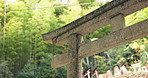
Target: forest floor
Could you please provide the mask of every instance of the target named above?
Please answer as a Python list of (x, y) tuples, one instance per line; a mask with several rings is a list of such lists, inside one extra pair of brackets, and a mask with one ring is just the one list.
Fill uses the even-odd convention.
[(115, 78), (148, 78), (148, 72), (138, 72), (134, 73), (129, 73), (129, 74), (116, 77), (112, 77)]

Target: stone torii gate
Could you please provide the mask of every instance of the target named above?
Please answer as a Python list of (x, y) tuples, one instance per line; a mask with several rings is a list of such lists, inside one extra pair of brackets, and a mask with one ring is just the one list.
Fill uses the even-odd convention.
[[(145, 36), (148, 36), (148, 19), (137, 23), (131, 26), (127, 27), (125, 25), (125, 21), (124, 17), (135, 12), (148, 6), (148, 0), (114, 0), (109, 3), (101, 7), (77, 20), (70, 23), (65, 26), (50, 32), (43, 34), (43, 38), (46, 42), (51, 43), (57, 45), (63, 45), (68, 43), (68, 48), (69, 46), (68, 52), (66, 52), (60, 55), (53, 58), (52, 61), (52, 67), (54, 68), (56, 68), (66, 65), (68, 66), (67, 72), (68, 70), (67, 77), (68, 78), (81, 78), (82, 76), (82, 63), (81, 59), (95, 54), (112, 48), (131, 41), (136, 39), (141, 38)], [(90, 41), (83, 44), (82, 43), (82, 36), (86, 34), (90, 33), (106, 25), (110, 23), (112, 32), (110, 34), (103, 37), (99, 39), (94, 41)]]

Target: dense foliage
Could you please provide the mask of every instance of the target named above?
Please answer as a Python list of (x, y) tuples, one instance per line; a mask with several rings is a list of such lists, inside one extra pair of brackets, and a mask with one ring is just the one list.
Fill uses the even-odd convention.
[[(75, 0), (70, 4), (74, 6), (54, 7), (57, 6), (70, 5), (68, 4), (61, 3), (54, 1), (56, 0), (17, 0), (19, 1), (13, 3), (9, 2), (5, 5), (3, 5), (7, 3), (3, 0), (0, 0), (0, 78), (66, 78), (66, 67), (67, 66), (56, 69), (51, 68), (51, 59), (55, 56), (61, 54), (63, 49), (64, 49), (68, 48), (64, 46), (56, 46), (43, 41), (42, 37), (42, 33), (43, 34), (61, 27), (83, 16), (99, 7), (103, 5), (102, 3), (92, 3), (96, 1), (94, 0)], [(85, 70), (90, 67), (94, 68), (98, 67), (99, 71), (99, 73), (103, 73), (107, 71), (109, 69), (113, 70), (111, 69), (116, 65), (120, 65), (118, 66), (125, 65), (129, 66), (132, 64), (140, 61), (141, 60), (144, 65), (146, 60), (148, 60), (147, 56), (148, 50), (148, 37), (143, 37), (145, 38), (139, 39), (134, 41), (120, 46), (86, 58), (84, 58), (83, 63), (84, 70)], [(127, 17), (126, 18), (126, 22), (127, 26), (131, 25), (142, 20), (147, 19), (148, 13), (148, 8), (139, 11)], [(110, 25), (108, 25), (104, 27), (99, 29), (98, 30), (86, 35), (85, 38), (88, 40), (92, 40), (100, 38), (110, 33), (111, 32), (110, 27)], [(91, 3), (93, 4), (85, 5), (79, 5), (83, 3)], [(6, 22), (6, 25), (3, 23)]]

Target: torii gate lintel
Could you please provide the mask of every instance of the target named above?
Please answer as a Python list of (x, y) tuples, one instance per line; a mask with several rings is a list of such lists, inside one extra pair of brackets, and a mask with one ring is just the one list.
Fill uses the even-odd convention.
[[(95, 54), (112, 48), (131, 41), (136, 39), (141, 38), (145, 36), (148, 36), (148, 19), (137, 23), (128, 27), (125, 26), (125, 16), (126, 16), (135, 12), (148, 6), (148, 0), (113, 0), (113, 1), (100, 8), (81, 18), (63, 27), (45, 34), (43, 34), (43, 39), (48, 42), (57, 45), (61, 45), (69, 43), (68, 44), (68, 48), (69, 46), (68, 52), (62, 54), (53, 58), (52, 61), (52, 65), (50, 65), (54, 68), (57, 68), (66, 65), (68, 66), (68, 69), (67, 78), (81, 78), (82, 76), (82, 58), (84, 58)], [(90, 33), (110, 23), (112, 32), (110, 34), (103, 37), (97, 40), (90, 42), (84, 43), (86, 44), (81, 45), (82, 40), (82, 36), (88, 33)]]

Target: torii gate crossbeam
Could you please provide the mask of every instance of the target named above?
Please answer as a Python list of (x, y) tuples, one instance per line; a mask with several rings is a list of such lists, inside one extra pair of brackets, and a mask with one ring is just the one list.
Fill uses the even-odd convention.
[[(58, 45), (69, 44), (69, 49), (67, 53), (64, 53), (60, 55), (53, 58), (52, 63), (52, 67), (57, 68), (66, 65), (68, 65), (68, 69), (67, 78), (81, 78), (82, 76), (81, 68), (82, 66), (81, 59), (95, 54), (109, 49), (120, 45), (145, 36), (148, 36), (148, 20), (143, 20), (145, 21), (140, 22), (128, 27), (125, 26), (125, 21), (124, 17), (135, 12), (148, 6), (148, 0), (113, 0), (113, 1), (107, 4), (83, 17), (63, 27), (53, 31), (43, 34), (43, 39), (48, 42), (53, 44)], [(86, 44), (81, 44), (81, 37), (86, 34), (89, 33), (90, 33), (106, 25), (110, 23), (112, 32), (108, 35), (101, 38), (95, 41), (84, 43)]]

